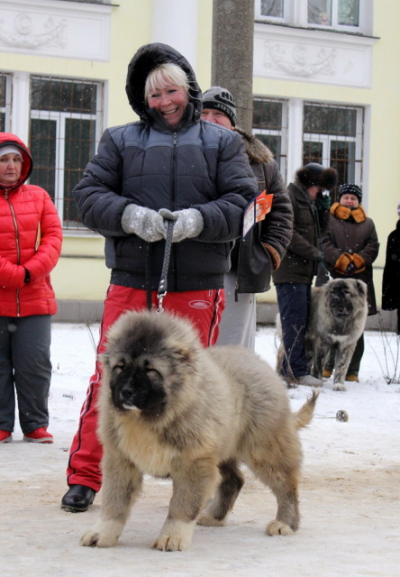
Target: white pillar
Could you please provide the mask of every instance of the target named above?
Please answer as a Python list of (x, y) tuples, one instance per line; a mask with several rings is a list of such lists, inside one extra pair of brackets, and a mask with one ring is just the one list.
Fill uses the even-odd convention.
[(17, 135), (28, 146), (28, 141), (30, 121), (30, 81), (29, 74), (24, 72), (15, 72), (13, 75), (13, 96), (11, 122), (11, 132)]
[(190, 63), (192, 67), (196, 70), (197, 60), (198, 17), (198, 0), (153, 0), (153, 11), (152, 42), (160, 42), (171, 46), (183, 54)]
[(294, 98), (289, 100), (289, 114), (288, 123), (289, 127), (288, 144), (288, 155), (287, 178), (287, 182), (292, 182), (297, 169), (301, 167), (303, 163), (302, 155), (303, 149), (303, 100)]

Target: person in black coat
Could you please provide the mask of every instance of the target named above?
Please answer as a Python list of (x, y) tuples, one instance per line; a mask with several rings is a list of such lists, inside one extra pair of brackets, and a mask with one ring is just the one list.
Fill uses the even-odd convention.
[[(384, 266), (382, 286), (382, 309), (389, 311), (397, 310), (397, 334), (400, 334), (400, 220), (396, 224), (396, 229), (389, 234), (387, 241), (385, 265)], [(398, 213), (400, 219), (400, 204), (399, 202)]]

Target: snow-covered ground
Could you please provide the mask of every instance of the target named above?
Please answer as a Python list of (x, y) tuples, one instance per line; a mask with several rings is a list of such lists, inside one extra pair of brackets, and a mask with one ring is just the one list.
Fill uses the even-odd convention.
[[(80, 409), (94, 364), (98, 326), (54, 324), (52, 348), (53, 378), (50, 404), (51, 414), (50, 430), (55, 436), (54, 445), (23, 444), (20, 428), (16, 426), (13, 443), (0, 445), (0, 511), (1, 527), (0, 550), (0, 576), (5, 577), (144, 577), (148, 576), (177, 577), (197, 576), (288, 577), (372, 576), (396, 577), (400, 574), (400, 384), (387, 385), (384, 375), (393, 376), (395, 370), (390, 355), (397, 357), (398, 345), (395, 335), (368, 331), (359, 384), (349, 383), (347, 392), (333, 392), (331, 380), (326, 382), (318, 401), (315, 416), (310, 426), (301, 432), (304, 452), (303, 474), (300, 491), (302, 521), (298, 533), (290, 537), (269, 537), (264, 534), (265, 525), (275, 516), (276, 503), (272, 494), (247, 472), (246, 483), (226, 526), (222, 528), (197, 527), (191, 550), (179, 553), (163, 553), (150, 548), (164, 520), (171, 492), (171, 482), (146, 478), (144, 493), (134, 509), (117, 547), (112, 549), (92, 549), (79, 546), (80, 534), (100, 516), (101, 492), (88, 512), (81, 514), (72, 514), (61, 511), (60, 500), (66, 489), (65, 476), (69, 445), (76, 428)], [(273, 328), (259, 328), (256, 341), (257, 352), (274, 366), (276, 354)], [(311, 392), (307, 387), (288, 390), (293, 410), (297, 409)], [(348, 422), (339, 422), (335, 417), (339, 409), (348, 412)]]

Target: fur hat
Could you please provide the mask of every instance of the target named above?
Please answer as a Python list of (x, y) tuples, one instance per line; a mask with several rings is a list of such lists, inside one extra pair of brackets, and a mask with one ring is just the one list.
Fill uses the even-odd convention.
[(203, 93), (202, 100), (203, 108), (221, 110), (229, 119), (234, 127), (236, 124), (236, 108), (232, 94), (225, 88), (218, 86), (214, 86)]
[(319, 186), (327, 190), (332, 191), (337, 184), (337, 173), (335, 169), (330, 167), (326, 168), (317, 163), (310, 163), (297, 170), (296, 174), (296, 178), (305, 189), (307, 189), (313, 186)]
[(360, 187), (354, 184), (347, 183), (342, 185), (341, 185), (338, 192), (338, 199), (340, 200), (341, 197), (346, 194), (350, 194), (356, 196), (361, 204), (362, 200), (362, 192), (360, 188)]

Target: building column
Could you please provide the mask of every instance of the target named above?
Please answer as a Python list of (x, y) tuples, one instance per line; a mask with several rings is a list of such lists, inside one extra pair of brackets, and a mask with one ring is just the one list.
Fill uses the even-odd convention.
[(183, 54), (190, 63), (192, 67), (196, 70), (197, 60), (198, 17), (198, 0), (153, 0), (152, 42), (158, 42), (170, 45)]

